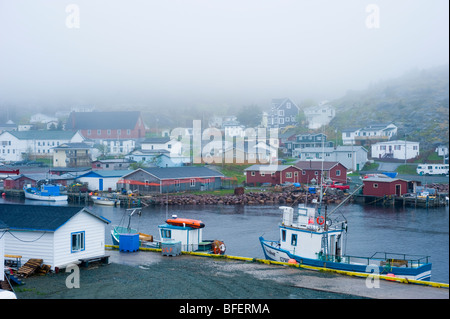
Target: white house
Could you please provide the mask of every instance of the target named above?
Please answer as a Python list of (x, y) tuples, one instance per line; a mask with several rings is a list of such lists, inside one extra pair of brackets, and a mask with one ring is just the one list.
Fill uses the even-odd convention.
[(382, 142), (376, 143), (371, 146), (371, 154), (372, 158), (385, 158), (400, 159), (402, 160), (416, 158), (419, 154), (419, 142), (406, 141), (402, 140), (393, 140), (395, 141)]
[(391, 123), (387, 124), (372, 124), (367, 126), (363, 128), (351, 129), (347, 129), (342, 131), (342, 139), (344, 145), (353, 145), (357, 142), (366, 141), (387, 141), (397, 134), (398, 128), (394, 124)]
[(22, 265), (32, 258), (43, 259), (43, 264), (50, 265), (52, 269), (63, 268), (72, 263), (78, 263), (80, 259), (105, 255), (105, 229), (109, 221), (97, 215), (85, 208), (56, 206), (1, 204), (0, 209), (0, 218), (10, 229), (4, 236), (4, 254), (18, 255), (22, 256)]
[(308, 123), (308, 129), (317, 129), (323, 126), (328, 124), (335, 116), (336, 112), (334, 107), (326, 101), (320, 103), (316, 106), (305, 108), (304, 111), (305, 116)]
[(0, 134), (0, 158), (5, 161), (10, 162), (24, 160), (27, 156), (42, 157), (52, 157), (54, 147), (66, 143), (79, 143), (85, 140), (79, 132), (63, 131), (53, 131), (31, 130), (29, 131), (6, 131)]
[(335, 148), (333, 147), (326, 147), (322, 148), (318, 147), (312, 147), (296, 149), (296, 156), (302, 160), (302, 161), (306, 161), (310, 160), (315, 161), (321, 161), (321, 160), (340, 163), (350, 170), (358, 171), (362, 169), (365, 164), (368, 160), (368, 151), (364, 147), (360, 146), (339, 146)]
[(123, 155), (127, 154), (135, 149), (136, 145), (136, 141), (132, 139), (127, 139), (107, 140), (106, 139), (101, 141), (102, 145), (106, 146), (106, 151), (108, 155)]
[(32, 115), (30, 119), (30, 123), (39, 123), (48, 124), (46, 123), (54, 122), (58, 123), (58, 119), (55, 117), (46, 115), (41, 113), (37, 113), (37, 114)]
[(88, 187), (88, 190), (93, 191), (106, 191), (110, 189), (113, 191), (117, 191), (117, 183), (124, 175), (129, 174), (132, 170), (94, 170), (81, 175), (76, 179), (81, 183), (87, 183)]
[(181, 155), (182, 151), (182, 143), (176, 139), (174, 138), (167, 137), (163, 137), (161, 138), (148, 138), (141, 142), (141, 149), (142, 151), (146, 151), (163, 150), (170, 152), (171, 155)]

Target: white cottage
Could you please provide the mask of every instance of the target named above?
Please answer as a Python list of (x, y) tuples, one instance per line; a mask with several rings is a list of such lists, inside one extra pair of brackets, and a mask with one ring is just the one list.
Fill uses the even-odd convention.
[(87, 208), (54, 206), (28, 205), (0, 204), (0, 218), (10, 229), (4, 236), (4, 254), (22, 255), (22, 264), (26, 263), (30, 258), (36, 258), (43, 259), (44, 264), (50, 265), (52, 269), (63, 268), (72, 263), (78, 263), (80, 259), (85, 259), (105, 255), (105, 227), (110, 221), (91, 212)]

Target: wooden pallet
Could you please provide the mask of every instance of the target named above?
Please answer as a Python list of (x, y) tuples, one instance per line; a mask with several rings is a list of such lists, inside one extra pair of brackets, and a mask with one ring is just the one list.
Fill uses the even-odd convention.
[(32, 274), (39, 268), (40, 268), (43, 262), (43, 259), (29, 259), (17, 272), (18, 275), (25, 277), (27, 277)]

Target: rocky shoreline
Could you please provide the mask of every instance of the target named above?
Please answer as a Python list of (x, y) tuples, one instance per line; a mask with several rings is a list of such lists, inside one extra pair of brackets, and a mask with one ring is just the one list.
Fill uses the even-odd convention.
[[(158, 195), (154, 196), (149, 200), (144, 201), (148, 205), (222, 205), (275, 205), (280, 204), (284, 205), (306, 203), (304, 202), (310, 203), (315, 200), (319, 200), (320, 195), (303, 192), (294, 191), (272, 192), (269, 191), (265, 192), (250, 192), (242, 194), (219, 195), (205, 194), (200, 195), (190, 194), (172, 195), (168, 196), (164, 195)], [(334, 191), (332, 192), (327, 192), (323, 197), (323, 204), (339, 204), (350, 194), (339, 191)]]

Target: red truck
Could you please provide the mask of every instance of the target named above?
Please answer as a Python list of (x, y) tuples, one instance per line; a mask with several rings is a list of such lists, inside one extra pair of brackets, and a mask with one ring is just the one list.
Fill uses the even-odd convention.
[(323, 187), (334, 188), (342, 190), (346, 190), (350, 189), (350, 187), (349, 185), (345, 185), (343, 184), (337, 183), (333, 181), (334, 182), (328, 183), (323, 185)]

